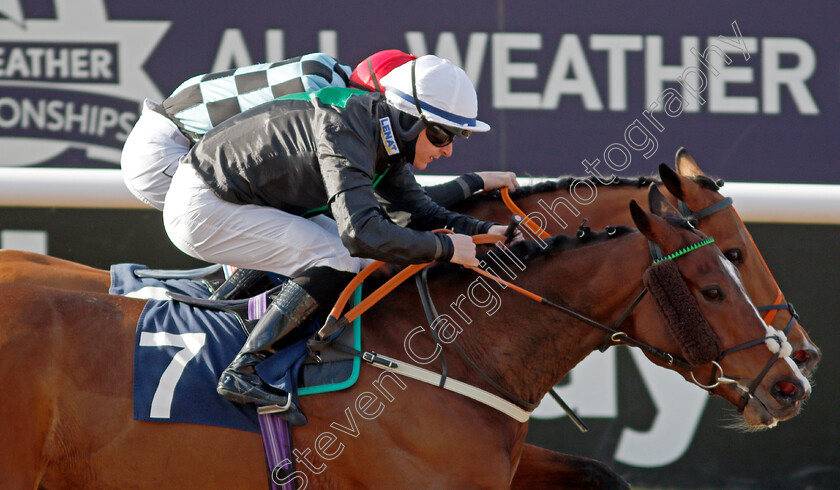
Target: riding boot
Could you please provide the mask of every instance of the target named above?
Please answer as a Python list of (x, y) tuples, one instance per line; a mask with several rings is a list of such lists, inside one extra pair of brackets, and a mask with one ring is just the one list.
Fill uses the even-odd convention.
[(239, 299), (237, 298), (244, 296), (243, 293), (258, 283), (268, 278), (268, 276), (266, 272), (250, 269), (245, 269), (239, 268), (232, 273), (213, 293), (209, 299), (218, 300)]
[(263, 405), (294, 406), (289, 401), (289, 395), (281, 390), (276, 390), (261, 380), (255, 370), (255, 366), (276, 351), (275, 347), (277, 342), (309, 318), (319, 305), (300, 285), (292, 281), (287, 281), (262, 317), (258, 321), (238, 355), (222, 374), (217, 387), (217, 392), (229, 400), (239, 403), (253, 403)]

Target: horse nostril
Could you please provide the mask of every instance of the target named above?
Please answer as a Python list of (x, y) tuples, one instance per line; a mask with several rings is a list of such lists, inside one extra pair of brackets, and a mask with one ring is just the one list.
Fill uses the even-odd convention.
[(773, 387), (771, 394), (777, 401), (785, 405), (795, 403), (808, 397), (808, 390), (803, 387), (798, 383), (792, 380), (788, 381), (778, 381)]
[(777, 390), (782, 393), (788, 396), (793, 396), (796, 392), (796, 387), (793, 383), (789, 382), (779, 382), (776, 386)]
[(790, 357), (804, 375), (810, 375), (815, 372), (821, 357), (819, 350), (806, 348), (795, 351)]

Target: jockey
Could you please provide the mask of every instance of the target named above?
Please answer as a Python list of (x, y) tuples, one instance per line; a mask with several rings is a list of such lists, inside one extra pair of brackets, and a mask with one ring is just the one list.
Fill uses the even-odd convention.
[[(351, 72), (350, 67), (323, 53), (313, 53), (275, 63), (264, 63), (228, 71), (198, 75), (184, 82), (160, 105), (146, 98), (139, 120), (127, 138), (121, 158), (122, 173), (126, 187), (141, 201), (161, 211), (178, 162), (205, 133), (221, 122), (236, 114), (284, 95), (301, 92), (311, 92), (327, 87), (350, 87), (373, 91), (385, 91), (378, 81), (395, 68), (417, 58), (398, 50), (385, 50), (374, 54), (364, 60)], [(447, 183), (425, 188), (433, 200), (444, 207), (454, 205), (478, 191), (507, 187), (512, 190), (518, 187), (513, 172), (477, 172), (464, 175)], [(212, 294), (214, 299), (233, 298), (261, 280), (265, 272), (239, 269)]]
[[(207, 261), (278, 273), (289, 277), (253, 330), (242, 349), (221, 377), (216, 391), (234, 402), (285, 405), (289, 395), (268, 386), (256, 375), (255, 366), (274, 352), (278, 341), (313, 315), (319, 306), (330, 307), (342, 289), (371, 258), (401, 265), (433, 261), (478, 265), (470, 234), (504, 233), (505, 227), (447, 211), (429, 199), (407, 166), (412, 165), (421, 170), (438, 157), (452, 155), (453, 139), (491, 129), (477, 118), (477, 96), (465, 72), (448, 61), (429, 54), (397, 67), (379, 81), (386, 88), (385, 95), (341, 88), (326, 88), (314, 93), (290, 96), (258, 106), (218, 125), (195, 144), (178, 166), (165, 202), (164, 225), (173, 244), (189, 255)], [(292, 424), (305, 423), (305, 417), (293, 403), (286, 415)], [(429, 232), (446, 226), (457, 233), (448, 235)], [(319, 213), (331, 212), (334, 220)]]
[(198, 75), (184, 82), (160, 105), (146, 98), (140, 117), (127, 138), (121, 157), (122, 174), (127, 187), (140, 201), (163, 211), (164, 201), (179, 160), (208, 131), (221, 122), (247, 109), (292, 93), (314, 91), (328, 86), (347, 87), (351, 73), (349, 67), (322, 53), (314, 53), (275, 63), (264, 63), (228, 71)]

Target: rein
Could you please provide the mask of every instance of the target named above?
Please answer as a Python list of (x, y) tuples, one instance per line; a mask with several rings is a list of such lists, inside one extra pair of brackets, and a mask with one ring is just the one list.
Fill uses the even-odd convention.
[[(348, 285), (341, 294), (315, 339), (308, 341), (308, 348), (312, 356), (319, 359), (318, 352), (333, 341), (341, 330), (407, 279), (432, 263), (410, 265), (394, 276), (345, 314), (341, 314), (353, 291), (372, 273), (385, 264), (381, 261), (375, 261), (358, 274)], [(642, 299), (647, 291), (645, 287), (619, 318), (614, 329), (570, 309), (562, 306), (477, 267), (465, 266), (477, 273), (506, 286), (532, 300), (560, 311), (571, 317), (609, 334), (611, 340), (640, 348), (669, 365), (673, 365), (690, 372), (694, 368), (683, 359), (632, 337), (618, 328)], [(359, 352), (351, 349), (347, 351), (380, 368), (400, 372), (400, 367), (407, 369), (420, 370), (433, 375), (439, 380), (438, 386), (455, 391), (452, 387), (446, 386), (447, 380), (444, 366), (444, 374), (438, 375), (373, 352)], [(533, 410), (539, 404), (522, 399), (511, 393), (482, 371), (478, 365), (456, 344), (459, 355), (491, 385), (517, 404), (512, 406), (521, 412), (531, 414), (518, 407), (523, 406)], [(470, 387), (484, 394), (484, 399), (471, 397), (501, 411), (522, 422), (513, 414), (515, 410), (504, 410), (499, 408), (497, 400), (510, 403), (482, 390)], [(492, 244), (507, 239), (503, 236), (486, 234), (472, 236), (474, 244)], [(676, 258), (713, 242), (712, 238), (676, 251), (672, 256)], [(433, 384), (434, 380), (415, 378)], [(491, 404), (486, 400), (492, 400), (496, 405)], [(458, 380), (449, 380), (452, 384)]]
[[(465, 266), (478, 274), (491, 279), (539, 303), (556, 309), (571, 317), (608, 334), (603, 348), (607, 348), (609, 342), (637, 347), (667, 364), (688, 371), (693, 382), (698, 386), (711, 392), (721, 384), (733, 384), (742, 392), (738, 410), (742, 412), (764, 378), (778, 358), (790, 355), (790, 345), (785, 338), (796, 317), (792, 305), (786, 306), (793, 317), (783, 333), (768, 325), (766, 336), (725, 350), (712, 362), (713, 378), (715, 369), (720, 373), (709, 386), (698, 382), (694, 375), (694, 367), (683, 359), (632, 337), (618, 329), (647, 293), (645, 286), (619, 318), (612, 328), (518, 286), (477, 267)], [(532, 410), (539, 404), (518, 397), (500, 385), (482, 370), (455, 342), (458, 355), (489, 384), (516, 404), (459, 381), (447, 378), (446, 363), (442, 356), (442, 374), (437, 374), (372, 352), (348, 351), (376, 367), (402, 373), (414, 378), (467, 396), (503, 412), (521, 422), (526, 422), (531, 412), (522, 410), (520, 406)], [(385, 264), (376, 260), (356, 276), (341, 294), (316, 338), (309, 341), (308, 348), (312, 356), (319, 360), (318, 352), (331, 343), (341, 330), (407, 279), (432, 263), (410, 265), (394, 276), (345, 314), (341, 314), (353, 291), (372, 273)], [(748, 388), (735, 379), (726, 377), (719, 362), (725, 356), (763, 343), (774, 354)], [(732, 198), (726, 199), (689, 215), (688, 219), (698, 220), (731, 206)], [(427, 316), (435, 310), (423, 275), (417, 278), (420, 294)], [(711, 237), (679, 250), (665, 257), (655, 257), (656, 261), (674, 259), (713, 242)], [(507, 239), (500, 235), (477, 235), (472, 237), (475, 244), (490, 244)], [(769, 324), (777, 311), (786, 307), (779, 305), (781, 292), (776, 283), (779, 296), (773, 305), (759, 309), (769, 312), (764, 322)], [(500, 192), (505, 203), (514, 215), (525, 216), (510, 198), (508, 188), (503, 188)], [(548, 234), (526, 216), (522, 222), (533, 232), (542, 238), (549, 238)], [(436, 333), (431, 333), (437, 347), (440, 343)]]
[[(785, 335), (789, 334), (795, 322), (799, 317), (791, 303), (783, 303), (784, 297), (782, 292), (753, 239), (747, 230), (747, 235), (765, 269), (772, 280), (777, 292), (776, 297), (771, 305), (757, 307), (758, 312), (766, 312), (763, 317), (765, 323), (770, 326), (779, 310), (788, 310), (791, 318), (786, 326), (782, 331)], [(707, 207), (693, 212), (684, 201), (678, 201), (679, 210), (683, 217), (690, 221), (696, 222), (732, 206), (733, 202), (732, 197), (727, 197), (722, 200)], [(508, 188), (502, 188), (500, 192), (503, 201), (512, 214), (522, 216), (524, 224), (537, 236), (543, 239), (550, 237), (548, 233), (531, 220), (515, 203), (510, 196)], [(738, 214), (733, 208), (734, 213), (746, 231), (746, 227)], [(655, 250), (654, 245), (651, 250)]]
[[(708, 386), (698, 382), (693, 373), (693, 367), (688, 367), (692, 381), (701, 388), (711, 391), (721, 384), (733, 384), (742, 392), (738, 408), (739, 412), (743, 410), (772, 366), (779, 357), (786, 357), (790, 355), (791, 347), (786, 338), (799, 316), (791, 303), (783, 304), (783, 294), (751, 236), (747, 230), (747, 235), (777, 290), (777, 295), (772, 305), (756, 307), (758, 312), (766, 312), (763, 319), (767, 327), (766, 336), (731, 348), (723, 351), (713, 364), (713, 377), (715, 368), (719, 373), (717, 379)], [(744, 386), (737, 380), (723, 376), (723, 370), (719, 362), (724, 356), (763, 343), (774, 354), (748, 388)], [(726, 197), (720, 201), (693, 213), (686, 203), (680, 200), (678, 202), (680, 212), (687, 220), (696, 222), (732, 206), (733, 202), (732, 197)], [(534, 223), (513, 201), (507, 188), (500, 189), (502, 199), (508, 208), (514, 215), (525, 216), (523, 221), (535, 234), (544, 239), (551, 235)], [(602, 352), (612, 344), (627, 344), (642, 347), (634, 344), (632, 338), (626, 336), (623, 332), (615, 331), (606, 338), (600, 349)], [(778, 310), (788, 310), (791, 318), (784, 329), (780, 331), (771, 326)], [(651, 242), (650, 247), (655, 262), (672, 258), (673, 254), (666, 257), (662, 257), (659, 247)], [(647, 290), (643, 289), (639, 296), (616, 324), (616, 329), (640, 300)], [(656, 357), (683, 368), (678, 361), (684, 361), (664, 352), (675, 361), (669, 362), (658, 355)], [(732, 210), (746, 231), (746, 227), (734, 208)]]

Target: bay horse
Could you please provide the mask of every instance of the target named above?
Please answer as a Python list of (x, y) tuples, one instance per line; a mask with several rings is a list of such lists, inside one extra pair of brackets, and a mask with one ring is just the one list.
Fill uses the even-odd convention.
[[(739, 270), (750, 297), (758, 304), (785, 304), (785, 300), (748, 232), (732, 206), (724, 206), (715, 212), (699, 218), (695, 226), (714, 238)], [(109, 272), (57, 258), (25, 252), (0, 249), (0, 282), (25, 282), (62, 288), (106, 293), (110, 285)], [(602, 481), (606, 487), (613, 487), (620, 478), (599, 462), (574, 456), (564, 455), (526, 444), (523, 451), (519, 469), (513, 483), (514, 488), (533, 488), (535, 483), (562, 479), (566, 485), (573, 485), (572, 474), (576, 474), (581, 487), (592, 486), (594, 481)], [(678, 198), (688, 203), (690, 209), (695, 212), (718, 206), (725, 200), (714, 181), (706, 177), (689, 153), (681, 148), (676, 155), (677, 174), (667, 168), (660, 168), (659, 188), (675, 205)], [(579, 205), (576, 210), (583, 210), (590, 226), (595, 228), (632, 222), (625, 203), (632, 198), (640, 200), (651, 178), (620, 179), (613, 185), (602, 186), (595, 178), (588, 181), (597, 185), (597, 199), (585, 208)], [(821, 353), (788, 310), (765, 312), (765, 318), (772, 316), (772, 324), (780, 330), (792, 323), (788, 338), (794, 348), (793, 358), (803, 373), (810, 375), (814, 373)], [(539, 201), (552, 205), (561, 197), (574, 204), (569, 187), (576, 179), (568, 178), (524, 188), (511, 195), (526, 213), (531, 210), (544, 211)], [(454, 209), (460, 212), (503, 223), (508, 221), (510, 213), (497, 193), (474, 196)], [(571, 233), (575, 228), (563, 227), (554, 219), (547, 219), (544, 227), (553, 233)], [(570, 223), (575, 216), (571, 209), (559, 208), (560, 218)]]
[[(810, 376), (815, 372), (821, 355), (820, 350), (810, 338), (786, 300), (745, 226), (734, 209), (719, 192), (719, 185), (706, 176), (688, 152), (682, 147), (675, 156), (676, 173), (664, 165), (659, 168), (661, 182), (656, 182), (659, 189), (675, 206), (679, 200), (685, 202), (693, 213), (703, 213), (696, 218), (697, 228), (713, 237), (728, 259), (739, 269), (748, 293), (756, 305), (778, 308), (763, 312), (765, 320), (779, 330), (785, 330), (794, 351), (791, 356), (805, 375)], [(578, 230), (569, 226), (573, 219), (586, 217), (588, 226), (597, 230), (612, 225), (633, 225), (626, 204), (631, 198), (643, 203), (651, 178), (641, 177), (634, 179), (617, 179), (614, 185), (603, 185), (596, 179), (584, 179), (593, 192), (585, 208), (573, 197), (569, 187), (582, 180), (578, 178), (566, 178), (522, 188), (510, 195), (524, 212), (532, 215), (550, 234), (573, 233)], [(57, 258), (27, 252), (0, 250), (0, 282), (24, 282), (60, 288), (97, 292), (107, 292), (111, 282), (109, 272)], [(500, 223), (508, 223), (511, 213), (497, 192), (474, 196), (452, 208), (457, 212)], [(534, 216), (534, 212), (542, 214), (542, 218)]]
[[(210, 426), (137, 422), (132, 417), (132, 363), (136, 321), (145, 303), (137, 299), (17, 283), (0, 284), (0, 384), (5, 400), (0, 406), (0, 436), (6, 442), (0, 450), (0, 482), (3, 488), (179, 487), (214, 488), (253, 488), (265, 484), (265, 468), (260, 438), (255, 434)], [(663, 219), (633, 204), (632, 216), (641, 233), (624, 228), (583, 238), (554, 237), (543, 248), (534, 241), (515, 245), (509, 249), (525, 266), (516, 279), (517, 286), (542, 295), (544, 304), (520, 297), (512, 288), (496, 291), (500, 307), (490, 315), (486, 304), (463, 303), (461, 312), (475, 321), (457, 336), (457, 342), (489, 375), (519, 398), (537, 402), (577, 363), (605, 341), (603, 332), (546, 304), (561, 305), (609, 326), (623, 316), (621, 337), (648, 346), (650, 360), (708, 386), (709, 391), (736, 406), (744, 402), (744, 423), (766, 427), (795, 416), (810, 392), (810, 385), (788, 358), (776, 359), (764, 346), (765, 326), (746, 294), (735, 269), (714, 245), (701, 246), (672, 262), (719, 345), (726, 350), (758, 339), (759, 343), (710, 362), (687, 368), (651, 352), (685, 353), (686, 343), (678, 342), (658, 303), (648, 294), (624, 315), (642, 288), (642, 278), (651, 263), (647, 240), (657, 243), (667, 255), (694, 247), (706, 237), (675, 218)], [(410, 379), (389, 378), (366, 366), (354, 388), (300, 400), (311, 422), (294, 431), (294, 444), (304, 455), (298, 466), (302, 478), (318, 487), (465, 487), (506, 488), (511, 484), (523, 447), (528, 426), (474, 401)], [(407, 331), (426, 321), (411, 286), (403, 285), (365, 314), (364, 348), (401, 359)], [(438, 304), (447, 304), (477, 281), (475, 275), (455, 266), (437, 266), (430, 275), (431, 294)], [(351, 419), (361, 394), (371, 394), (378, 383), (384, 388), (379, 416)], [(456, 356), (450, 355), (449, 376), (495, 393), (494, 388)], [(417, 336), (414, 348), (431, 353), (433, 342)], [(354, 428), (352, 436), (329, 431), (338, 424)], [(323, 434), (340, 435), (339, 443), (324, 444)], [(745, 399), (742, 387), (755, 381), (754, 392)]]
[[(723, 181), (716, 181), (706, 176), (695, 160), (685, 148), (680, 148), (675, 155), (675, 172), (663, 164), (659, 168), (659, 181), (646, 177), (615, 179), (615, 183), (604, 185), (599, 179), (570, 177), (522, 188), (511, 193), (510, 197), (523, 213), (532, 217), (534, 224), (540, 225), (550, 234), (578, 232), (575, 226), (585, 218), (587, 226), (598, 230), (611, 225), (633, 225), (626, 203), (630, 200), (644, 201), (648, 185), (653, 181), (675, 207), (679, 201), (685, 202), (697, 228), (713, 238), (726, 257), (738, 268), (749, 296), (757, 306), (767, 308), (761, 312), (766, 322), (778, 330), (786, 332), (793, 349), (792, 357), (806, 377), (814, 374), (822, 354), (798, 320), (798, 316), (789, 304), (774, 278), (746, 227), (729, 199), (719, 193)], [(476, 195), (452, 207), (453, 211), (501, 223), (508, 223), (511, 213), (497, 190), (491, 193)]]

